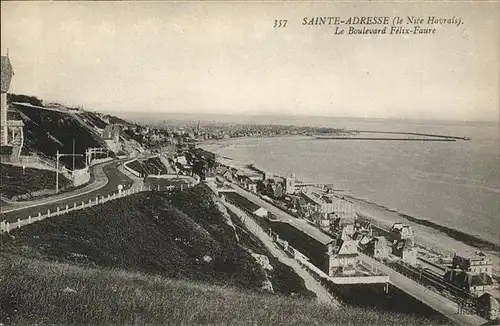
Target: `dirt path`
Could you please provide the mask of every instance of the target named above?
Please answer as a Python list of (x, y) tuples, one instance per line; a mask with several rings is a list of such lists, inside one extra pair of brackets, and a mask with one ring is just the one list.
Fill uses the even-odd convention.
[(225, 206), (240, 218), (250, 232), (259, 238), (273, 256), (277, 258), (282, 263), (290, 267), (304, 280), (306, 288), (315, 293), (319, 302), (330, 304), (337, 307), (340, 307), (340, 303), (336, 301), (330, 293), (311, 275), (300, 266), (297, 261), (288, 257), (284, 252), (277, 248), (275, 244), (267, 233), (263, 231), (261, 227), (247, 214), (237, 207), (229, 203), (225, 202)]

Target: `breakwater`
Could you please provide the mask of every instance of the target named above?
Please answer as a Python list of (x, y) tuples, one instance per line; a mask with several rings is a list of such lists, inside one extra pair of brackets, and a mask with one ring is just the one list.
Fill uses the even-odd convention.
[(441, 138), (446, 138), (462, 140), (469, 140), (470, 138), (466, 136), (462, 137), (433, 134), (424, 133), (420, 132), (414, 132), (392, 131), (385, 131), (365, 130), (351, 130), (357, 132), (361, 132), (375, 134), (386, 134), (399, 135), (420, 136), (432, 137)]
[[(318, 135), (314, 137), (317, 139), (324, 139), (347, 140), (381, 140), (388, 141), (386, 140), (409, 141), (449, 141), (466, 140), (470, 140), (470, 138), (466, 136), (462, 137), (427, 133), (407, 132), (391, 131), (358, 130), (344, 130), (349, 136), (341, 135), (324, 135), (326, 136)], [(375, 136), (368, 136), (364, 134), (375, 134)], [(397, 135), (393, 137), (389, 137), (388, 135)]]
[(433, 141), (444, 142), (442, 141), (452, 142), (456, 141), (456, 139), (450, 138), (404, 138), (398, 137), (400, 138), (382, 137), (348, 137), (328, 136), (315, 136), (315, 139), (320, 140), (326, 139), (337, 140), (372, 140), (395, 141), (423, 141), (427, 142), (429, 141)]
[(460, 140), (470, 140), (470, 138), (466, 136), (461, 137), (459, 136), (452, 136), (436, 134), (426, 133), (408, 132), (386, 131), (361, 130), (352, 130), (350, 131), (361, 133), (387, 134), (405, 135), (412, 136), (421, 136), (437, 138), (451, 139)]

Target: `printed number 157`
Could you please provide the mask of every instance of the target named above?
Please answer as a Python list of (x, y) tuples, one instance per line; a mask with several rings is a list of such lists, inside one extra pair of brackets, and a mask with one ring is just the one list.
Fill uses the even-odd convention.
[(287, 21), (288, 20), (274, 20), (274, 24), (273, 28), (281, 28), (286, 27)]

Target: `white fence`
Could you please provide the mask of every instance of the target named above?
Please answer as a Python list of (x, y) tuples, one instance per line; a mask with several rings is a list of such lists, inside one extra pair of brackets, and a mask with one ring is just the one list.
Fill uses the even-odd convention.
[[(73, 211), (76, 211), (92, 207), (103, 204), (116, 199), (125, 197), (139, 192), (155, 190), (159, 191), (162, 190), (173, 190), (175, 186), (167, 186), (162, 189), (158, 186), (153, 188), (140, 186), (141, 187), (133, 187), (123, 191), (106, 195), (108, 196), (99, 196), (94, 199), (91, 199), (77, 203), (75, 202), (72, 206), (67, 205), (62, 209), (59, 207), (54, 211), (47, 210), (46, 212), (40, 212), (36, 215), (28, 217), (24, 219), (19, 219), (15, 222), (10, 222), (4, 221), (0, 222), (0, 233), (9, 232), (13, 230), (45, 219), (50, 217), (63, 215)], [(186, 185), (186, 189), (191, 186)]]

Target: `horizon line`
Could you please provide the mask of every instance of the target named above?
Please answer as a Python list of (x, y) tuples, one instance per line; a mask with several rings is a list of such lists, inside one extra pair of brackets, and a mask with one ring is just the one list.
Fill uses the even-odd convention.
[(88, 109), (84, 108), (82, 110), (91, 111), (95, 111), (110, 114), (128, 113), (137, 114), (149, 114), (182, 115), (188, 116), (205, 115), (225, 116), (234, 117), (274, 117), (278, 118), (282, 117), (305, 118), (318, 118), (341, 119), (354, 119), (377, 120), (389, 120), (412, 121), (443, 122), (479, 123), (496, 123), (500, 120), (458, 120), (439, 118), (423, 118), (401, 117), (371, 117), (349, 116), (310, 115), (305, 115), (285, 113), (285, 114), (274, 113), (270, 114), (262, 113), (250, 113), (246, 112), (238, 113), (226, 113), (204, 112), (190, 112), (170, 111), (166, 112), (150, 110), (141, 111), (125, 110)]

